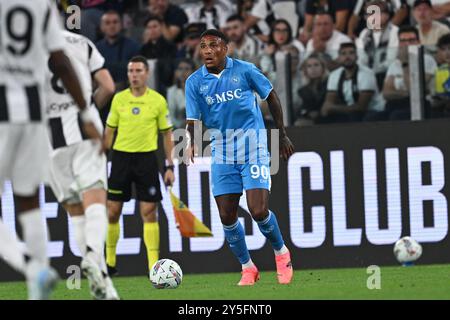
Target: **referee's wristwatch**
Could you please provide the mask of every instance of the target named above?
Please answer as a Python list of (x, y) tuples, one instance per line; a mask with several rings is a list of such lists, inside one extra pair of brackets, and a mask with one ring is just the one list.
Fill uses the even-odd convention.
[(174, 169), (174, 165), (165, 165), (164, 168), (165, 173), (167, 170), (171, 170), (173, 173)]

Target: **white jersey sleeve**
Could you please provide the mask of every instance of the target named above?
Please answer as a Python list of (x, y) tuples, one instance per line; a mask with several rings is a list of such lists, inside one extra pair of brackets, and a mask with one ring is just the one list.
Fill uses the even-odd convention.
[(99, 70), (104, 68), (105, 60), (105, 59), (101, 54), (93, 43), (89, 40), (87, 41), (88, 51), (88, 64), (91, 74), (93, 74)]
[(61, 50), (64, 48), (64, 41), (61, 30), (62, 30), (62, 26), (58, 20), (59, 15), (55, 6), (50, 3), (49, 2), (48, 7), (46, 14), (46, 20), (44, 24), (44, 39), (46, 48), (50, 52)]

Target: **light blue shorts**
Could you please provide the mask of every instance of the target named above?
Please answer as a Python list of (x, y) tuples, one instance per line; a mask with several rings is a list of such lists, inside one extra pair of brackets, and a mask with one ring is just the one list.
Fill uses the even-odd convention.
[(220, 164), (212, 163), (211, 168), (212, 194), (213, 192), (214, 197), (226, 194), (242, 194), (243, 190), (258, 189), (266, 189), (270, 191), (271, 184), (270, 167), (269, 159), (263, 161), (259, 161), (256, 163), (232, 164)]

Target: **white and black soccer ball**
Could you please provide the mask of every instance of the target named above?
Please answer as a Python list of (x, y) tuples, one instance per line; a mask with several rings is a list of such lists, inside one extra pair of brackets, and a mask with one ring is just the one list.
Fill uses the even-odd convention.
[(155, 288), (160, 289), (174, 289), (178, 287), (182, 282), (183, 274), (181, 269), (177, 262), (169, 259), (161, 259), (156, 262), (152, 267), (149, 275), (150, 281)]
[(419, 259), (422, 254), (422, 247), (417, 241), (407, 235), (406, 237), (403, 237), (396, 242), (394, 246), (394, 254), (398, 262), (402, 264), (412, 263)]

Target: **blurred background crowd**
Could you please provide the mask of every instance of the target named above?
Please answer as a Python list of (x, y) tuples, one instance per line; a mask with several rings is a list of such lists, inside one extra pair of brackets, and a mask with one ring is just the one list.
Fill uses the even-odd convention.
[[(185, 127), (184, 86), (186, 78), (201, 65), (198, 48), (201, 33), (208, 28), (221, 29), (230, 39), (229, 56), (255, 63), (274, 84), (286, 75), (277, 70), (277, 55), (288, 56), (288, 65), (289, 95), (290, 125), (303, 126), (324, 123), (359, 121), (410, 120), (410, 101), (411, 91), (408, 46), (421, 44), (425, 47), (423, 63), (426, 96), (425, 118), (450, 117), (450, 0), (204, 0), (200, 1), (156, 0), (63, 0), (63, 6), (78, 5), (82, 8), (80, 32), (93, 41), (106, 59), (106, 65), (113, 77), (119, 91), (127, 87), (127, 62), (132, 56), (141, 55), (156, 62), (154, 71), (157, 76), (155, 89), (166, 97), (175, 127)], [(267, 124), (271, 125), (269, 112), (262, 102), (263, 111)]]

